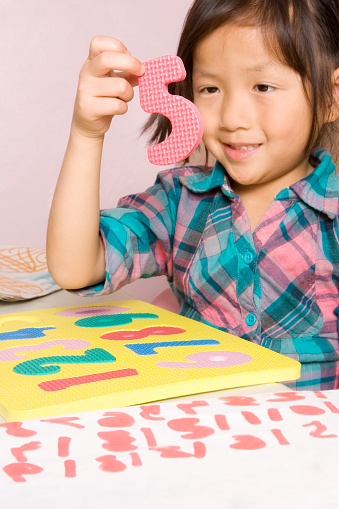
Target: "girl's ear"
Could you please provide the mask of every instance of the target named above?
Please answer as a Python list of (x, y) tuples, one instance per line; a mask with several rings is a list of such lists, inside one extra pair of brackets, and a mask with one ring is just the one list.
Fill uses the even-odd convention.
[(333, 98), (331, 110), (329, 116), (328, 122), (335, 122), (339, 117), (339, 66), (333, 73)]

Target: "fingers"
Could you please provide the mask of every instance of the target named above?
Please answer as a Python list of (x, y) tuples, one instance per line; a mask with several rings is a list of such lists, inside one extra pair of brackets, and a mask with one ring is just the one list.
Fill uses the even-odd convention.
[(134, 77), (133, 82), (137, 84), (137, 77), (142, 75), (145, 71), (143, 64), (129, 53), (126, 47), (119, 41), (113, 38), (102, 36), (97, 36), (92, 39), (90, 47), (89, 58), (87, 62), (88, 73), (93, 76), (105, 76), (113, 71), (113, 73), (120, 72), (125, 79), (130, 79)]
[(87, 108), (87, 114), (93, 118), (110, 117), (117, 115), (123, 115), (128, 111), (128, 106), (126, 102), (117, 98), (92, 98), (89, 102)]
[(134, 95), (133, 87), (131, 85), (128, 81), (122, 78), (118, 77), (106, 77), (105, 79), (97, 78), (93, 78), (90, 80), (88, 80), (84, 86), (80, 88), (80, 93), (83, 92), (86, 96), (91, 97), (105, 97), (114, 98), (116, 97), (127, 102), (131, 101)]
[(103, 97), (115, 97), (120, 99), (126, 102), (128, 102), (132, 100), (134, 96), (134, 92), (132, 86), (125, 79), (119, 78), (110, 78), (101, 81), (101, 88), (102, 88), (100, 96)]
[(94, 123), (94, 127), (100, 117), (107, 116), (122, 115), (127, 112), (128, 108), (127, 103), (132, 100), (134, 94), (133, 87), (125, 79), (106, 77), (104, 78), (95, 78), (79, 84), (75, 107), (76, 117), (78, 121), (85, 120), (86, 123)]
[(90, 78), (98, 78), (102, 79), (107, 77), (125, 79), (132, 86), (136, 86), (138, 83), (138, 77), (144, 74), (144, 68), (143, 64), (133, 57), (125, 54), (103, 52), (92, 60), (87, 62), (87, 64), (82, 71)]
[(125, 45), (120, 41), (116, 39), (111, 37), (98, 35), (94, 37), (91, 41), (89, 51), (89, 59), (91, 60), (101, 53), (105, 51), (110, 51), (119, 53), (123, 53), (130, 54)]
[(138, 84), (138, 79), (145, 71), (143, 64), (131, 54), (121, 42), (114, 38), (102, 36), (97, 36), (92, 39), (90, 46), (89, 56), (80, 72), (76, 99), (73, 117), (73, 122), (78, 131), (91, 136), (102, 136), (108, 129), (113, 116), (126, 114), (128, 108), (127, 103), (132, 100), (134, 94), (133, 87)]

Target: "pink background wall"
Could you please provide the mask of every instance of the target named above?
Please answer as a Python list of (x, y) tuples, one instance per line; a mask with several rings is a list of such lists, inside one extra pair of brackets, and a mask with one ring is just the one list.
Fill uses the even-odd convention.
[[(96, 34), (109, 35), (122, 40), (132, 53), (142, 61), (175, 52), (183, 21), (191, 0), (81, 0), (1, 0), (0, 5), (0, 49), (1, 59), (0, 72), (1, 80), (0, 109), (1, 113), (0, 130), (1, 149), (0, 154), (0, 246), (23, 246), (44, 247), (48, 215), (55, 185), (67, 142), (79, 71), (87, 57), (90, 40)], [(113, 207), (120, 196), (142, 190), (152, 183), (160, 168), (147, 163), (146, 139), (139, 139), (139, 130), (147, 116), (140, 108), (137, 92), (135, 98), (130, 105), (128, 114), (114, 119), (110, 130), (106, 137), (102, 165), (102, 179), (101, 208)]]

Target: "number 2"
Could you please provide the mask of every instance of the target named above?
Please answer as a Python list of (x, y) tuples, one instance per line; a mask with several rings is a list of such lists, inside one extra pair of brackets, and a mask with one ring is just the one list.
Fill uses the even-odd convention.
[(106, 350), (99, 348), (85, 350), (84, 355), (74, 356), (54, 356), (37, 358), (17, 364), (13, 369), (14, 372), (23, 375), (48, 375), (57, 373), (61, 370), (60, 366), (55, 364), (76, 364), (99, 363), (108, 363), (115, 362), (116, 358)]
[(148, 159), (152, 164), (161, 165), (173, 164), (183, 160), (189, 156), (197, 147), (201, 140), (203, 132), (203, 124), (201, 116), (197, 108), (192, 102), (181, 96), (169, 94), (167, 86), (169, 83), (181, 81), (186, 77), (186, 72), (182, 61), (179, 57), (173, 56), (163, 56), (144, 63), (146, 70), (144, 75), (139, 78), (139, 91), (141, 107), (147, 112), (152, 113), (159, 113), (165, 116), (171, 121), (172, 127), (172, 131), (168, 138), (161, 143), (148, 148)]

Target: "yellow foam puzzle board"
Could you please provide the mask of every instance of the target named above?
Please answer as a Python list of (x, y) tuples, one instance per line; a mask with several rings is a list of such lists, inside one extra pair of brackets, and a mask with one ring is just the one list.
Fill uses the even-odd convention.
[(0, 315), (0, 414), (6, 421), (13, 421), (146, 403), (158, 400), (236, 387), (293, 380), (300, 377), (300, 364), (294, 360), (232, 335), (141, 301), (128, 300), (97, 305), (57, 308), (4, 315)]

